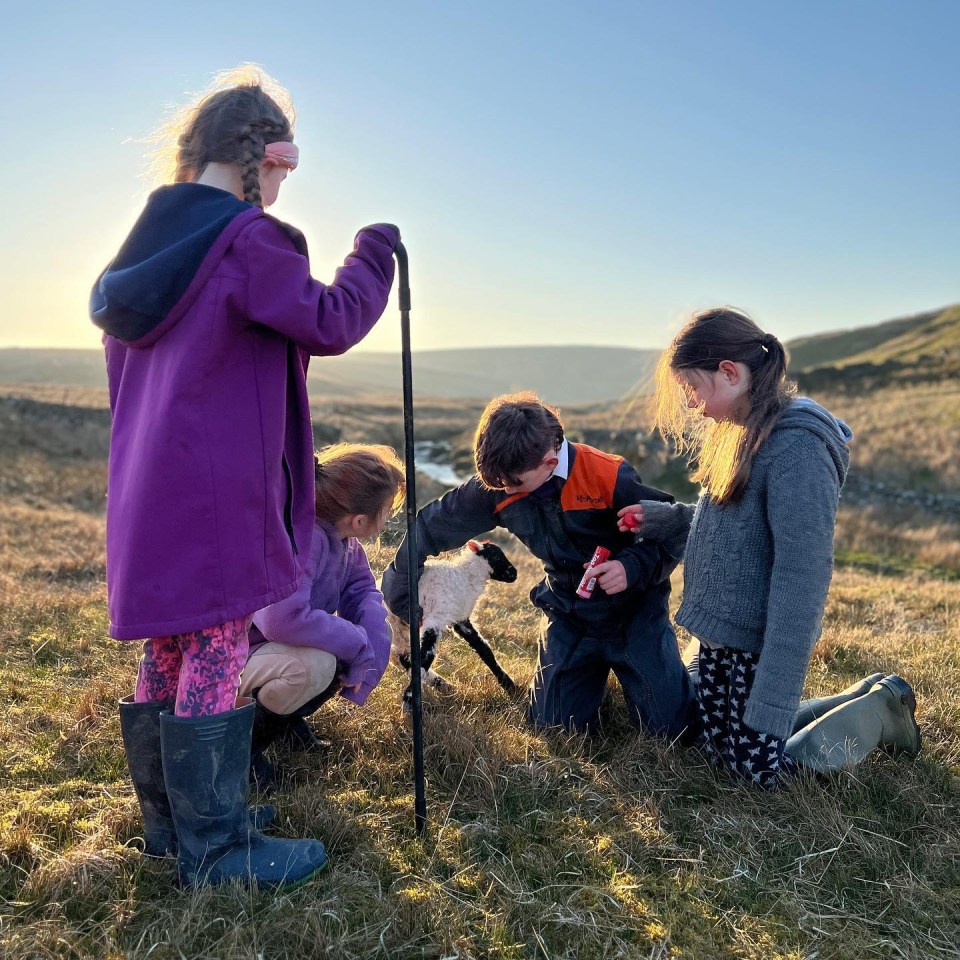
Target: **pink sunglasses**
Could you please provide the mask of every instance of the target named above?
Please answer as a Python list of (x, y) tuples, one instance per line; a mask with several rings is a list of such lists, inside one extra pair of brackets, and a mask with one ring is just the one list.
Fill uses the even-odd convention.
[(295, 170), (299, 162), (299, 148), (291, 142), (279, 141), (265, 145), (264, 163), (280, 166), (290, 171)]

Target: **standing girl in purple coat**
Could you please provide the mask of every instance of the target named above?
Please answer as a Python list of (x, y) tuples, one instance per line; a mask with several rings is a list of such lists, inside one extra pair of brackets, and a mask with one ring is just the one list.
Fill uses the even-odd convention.
[(252, 613), (295, 592), (308, 553), (313, 523), (313, 445), (305, 375), (309, 355), (340, 355), (369, 333), (387, 304), (398, 232), (389, 224), (364, 228), (330, 286), (312, 279), (302, 234), (264, 213), (298, 161), (289, 96), (268, 77), (249, 71), (227, 75), (171, 129), (176, 147), (175, 181), (155, 191), (119, 252), (98, 280), (91, 295), (91, 319), (103, 329), (113, 423), (108, 477), (107, 576), (111, 636), (145, 642), (135, 694), (120, 703), (126, 754), (142, 809), (147, 853), (177, 853), (179, 882), (192, 885), (255, 877), (262, 885), (301, 883), (324, 866), (328, 857), (321, 842), (268, 839), (253, 828), (247, 808), (247, 783), (254, 704), (236, 699)]
[(316, 519), (303, 579), (295, 594), (254, 614), (249, 657), (241, 679), (240, 693), (256, 699), (252, 752), (252, 773), (260, 786), (274, 782), (274, 772), (262, 752), (279, 737), (295, 749), (315, 750), (321, 747), (304, 720), (337, 693), (361, 706), (382, 677), (389, 660), (391, 636), (382, 599), (360, 540), (376, 538), (404, 500), (405, 487), (403, 467), (391, 447), (343, 443), (323, 449), (316, 456)]

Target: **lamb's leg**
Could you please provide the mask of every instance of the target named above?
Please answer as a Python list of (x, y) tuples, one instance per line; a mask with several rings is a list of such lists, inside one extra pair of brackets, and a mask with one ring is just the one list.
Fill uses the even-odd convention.
[[(423, 682), (426, 686), (430, 686), (440, 689), (446, 689), (451, 685), (431, 669), (422, 672)], [(412, 669), (412, 662), (409, 654), (404, 653), (398, 655), (398, 659), (401, 666), (409, 673)]]
[(453, 628), (457, 634), (463, 638), (478, 655), (494, 675), (502, 687), (508, 691), (513, 691), (516, 687), (514, 682), (499, 663), (490, 645), (477, 630), (470, 620), (466, 619), (453, 624)]
[[(447, 682), (430, 669), (435, 657), (440, 631), (435, 628), (429, 628), (421, 635), (421, 668), (422, 684), (442, 689), (448, 686)], [(405, 690), (403, 700), (405, 710), (409, 710), (412, 704), (412, 684)], [(401, 654), (400, 659), (401, 663), (408, 671), (412, 671), (412, 662), (409, 654)]]

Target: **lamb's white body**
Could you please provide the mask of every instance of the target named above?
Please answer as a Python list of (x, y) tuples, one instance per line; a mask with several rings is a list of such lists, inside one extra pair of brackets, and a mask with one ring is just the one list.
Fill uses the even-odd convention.
[[(423, 684), (435, 687), (444, 687), (448, 684), (431, 669), (439, 635), (450, 626), (478, 653), (503, 686), (513, 689), (513, 682), (498, 663), (492, 650), (470, 621), (470, 617), (479, 598), (491, 577), (506, 582), (514, 582), (517, 573), (499, 548), (492, 544), (471, 542), (451, 558), (427, 560), (418, 582), (418, 598), (422, 613), (420, 628)], [(390, 613), (388, 619), (392, 632), (392, 650), (400, 665), (409, 670), (410, 640), (409, 625)], [(404, 696), (405, 704), (409, 704), (410, 688)], [(483, 556), (485, 550), (492, 559)]]
[[(490, 577), (490, 566), (484, 558), (467, 547), (447, 559), (430, 558), (426, 561), (418, 585), (418, 598), (423, 614), (421, 633), (434, 628), (439, 633), (453, 624), (469, 618)], [(393, 636), (393, 654), (409, 654), (410, 645), (408, 625), (389, 613)], [(429, 671), (424, 678), (431, 681), (436, 675)]]
[(486, 559), (466, 548), (447, 561), (427, 560), (419, 582), (420, 601), (423, 612), (422, 629), (434, 628), (441, 630), (452, 624), (469, 618), (490, 577), (491, 571)]

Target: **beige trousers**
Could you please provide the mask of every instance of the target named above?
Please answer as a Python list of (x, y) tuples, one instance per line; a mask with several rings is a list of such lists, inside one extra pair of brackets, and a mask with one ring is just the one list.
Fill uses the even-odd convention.
[(249, 658), (241, 675), (239, 694), (249, 696), (259, 688), (258, 700), (267, 709), (276, 714), (285, 715), (291, 713), (325, 691), (334, 680), (337, 666), (336, 658), (328, 652), (309, 647), (301, 647), (269, 642), (257, 648)]

